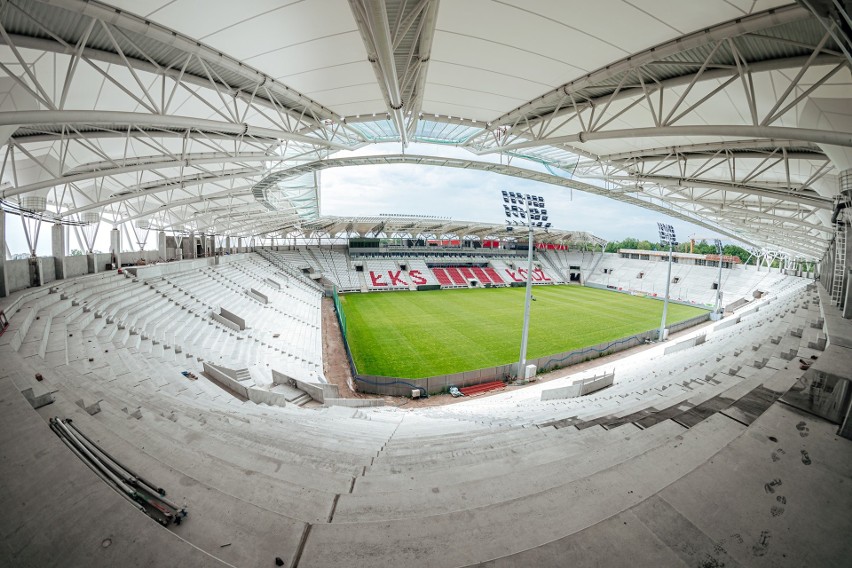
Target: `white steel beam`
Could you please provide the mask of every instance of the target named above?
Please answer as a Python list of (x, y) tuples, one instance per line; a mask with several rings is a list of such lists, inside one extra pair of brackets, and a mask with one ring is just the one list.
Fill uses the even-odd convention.
[(57, 111), (50, 110), (46, 111), (14, 111), (0, 112), (0, 126), (9, 126), (13, 125), (29, 127), (39, 125), (91, 125), (98, 126), (137, 125), (145, 127), (156, 127), (207, 130), (244, 136), (293, 141), (315, 146), (339, 150), (351, 148), (345, 145), (310, 136), (278, 130), (253, 126), (243, 123), (224, 122), (187, 116), (165, 115), (115, 111), (81, 110)]
[(478, 150), (471, 148), (473, 152), (480, 155), (496, 153), (534, 147), (617, 139), (710, 136), (758, 138), (790, 140), (847, 147), (852, 147), (852, 133), (812, 129), (789, 127), (742, 125), (686, 125), (680, 126), (647, 127), (600, 131), (580, 131), (573, 134), (544, 139), (522, 141), (502, 146)]

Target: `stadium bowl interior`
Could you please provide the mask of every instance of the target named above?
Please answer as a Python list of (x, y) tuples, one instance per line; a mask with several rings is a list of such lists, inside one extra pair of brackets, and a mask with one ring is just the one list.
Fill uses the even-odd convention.
[[(849, 230), (852, 223), (852, 31), (848, 2), (764, 0), (554, 2), (550, 0), (307, 0), (291, 2), (207, 0), (13, 0), (0, 4), (0, 240), (0, 493), (3, 566), (467, 567), (567, 566), (848, 566), (852, 555), (852, 420), (852, 297)], [(575, 192), (660, 221), (658, 243), (607, 243), (604, 205), (587, 217), (565, 214)], [(456, 193), (430, 198), (427, 183), (379, 189), (353, 180), (369, 167), (390, 179), (395, 167), (454, 176)], [(415, 204), (442, 201), (453, 214), (386, 214), (379, 198), (389, 192)], [(339, 211), (323, 188), (332, 179), (346, 187)], [(495, 214), (473, 219), (484, 199)]]

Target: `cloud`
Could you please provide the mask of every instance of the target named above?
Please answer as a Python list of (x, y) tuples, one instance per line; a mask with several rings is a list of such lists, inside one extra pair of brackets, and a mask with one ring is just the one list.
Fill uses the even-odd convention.
[[(556, 186), (485, 172), (409, 164), (394, 164), (345, 167), (325, 170), (322, 175), (322, 214), (345, 216), (373, 216), (379, 214), (433, 215), (474, 222), (501, 223), (504, 219), (500, 190), (539, 194), (545, 198), (553, 225), (558, 229), (586, 231), (608, 240), (620, 240), (629, 237), (657, 241), (657, 221), (673, 224), (680, 239), (687, 240), (689, 235), (716, 236), (712, 231), (635, 206), (604, 197)], [(400, 153), (396, 144), (359, 150), (345, 155), (370, 155)], [(442, 156), (470, 159), (472, 155), (463, 149), (451, 147), (438, 147)], [(535, 164), (523, 162), (522, 167), (537, 169)], [(410, 153), (417, 154), (418, 145), (413, 144)], [(435, 153), (431, 145), (429, 151), (424, 153)]]

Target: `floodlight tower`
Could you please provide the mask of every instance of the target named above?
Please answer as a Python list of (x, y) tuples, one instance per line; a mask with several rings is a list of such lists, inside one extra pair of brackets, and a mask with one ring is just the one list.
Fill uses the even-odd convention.
[(724, 250), (720, 239), (713, 239), (719, 256), (719, 263), (718, 278), (716, 290), (716, 298), (714, 312), (721, 319), (722, 307), (722, 295), (721, 291), (722, 279), (723, 251)]
[(671, 271), (673, 255), (673, 247), (677, 245), (674, 229), (672, 225), (665, 224), (657, 222), (661, 243), (669, 247), (667, 280), (663, 311), (659, 333), (658, 341), (663, 341), (667, 316), (671, 278)]
[(525, 380), (526, 357), (532, 292), (533, 251), (534, 233), (534, 228), (549, 228), (548, 216), (543, 197), (513, 192), (504, 191), (502, 193), (504, 210), (507, 220), (507, 230), (511, 230), (513, 225), (528, 226), (528, 261), (524, 316), (518, 369), (515, 379)]

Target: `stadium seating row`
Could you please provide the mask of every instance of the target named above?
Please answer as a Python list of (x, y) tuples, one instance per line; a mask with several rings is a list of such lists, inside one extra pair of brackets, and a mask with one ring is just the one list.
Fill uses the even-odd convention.
[[(622, 291), (642, 293), (654, 296), (665, 295), (668, 266), (667, 262), (624, 258), (614, 253), (606, 253), (594, 270), (585, 276), (585, 283), (608, 287)], [(773, 290), (799, 278), (783, 274), (776, 269), (749, 267), (737, 265), (733, 269), (722, 269), (722, 285), (723, 305), (729, 305), (740, 299), (752, 300), (755, 292)], [(712, 306), (715, 302), (718, 277), (718, 267), (678, 263), (673, 263), (670, 284), (670, 297), (677, 300)]]
[[(341, 291), (366, 291), (407, 290), (422, 285), (439, 285), (446, 288), (469, 287), (474, 280), (480, 286), (489, 285), (503, 286), (513, 283), (525, 282), (527, 271), (523, 266), (511, 267), (502, 259), (478, 257), (460, 258), (449, 264), (444, 257), (407, 257), (367, 256), (356, 262), (362, 267), (360, 272), (345, 252), (332, 248), (311, 247), (302, 249), (270, 251), (264, 252), (291, 266), (294, 271), (307, 274), (320, 279), (324, 278)], [(537, 261), (532, 274), (532, 281), (537, 284), (550, 284), (564, 282), (556, 265), (546, 269)]]

